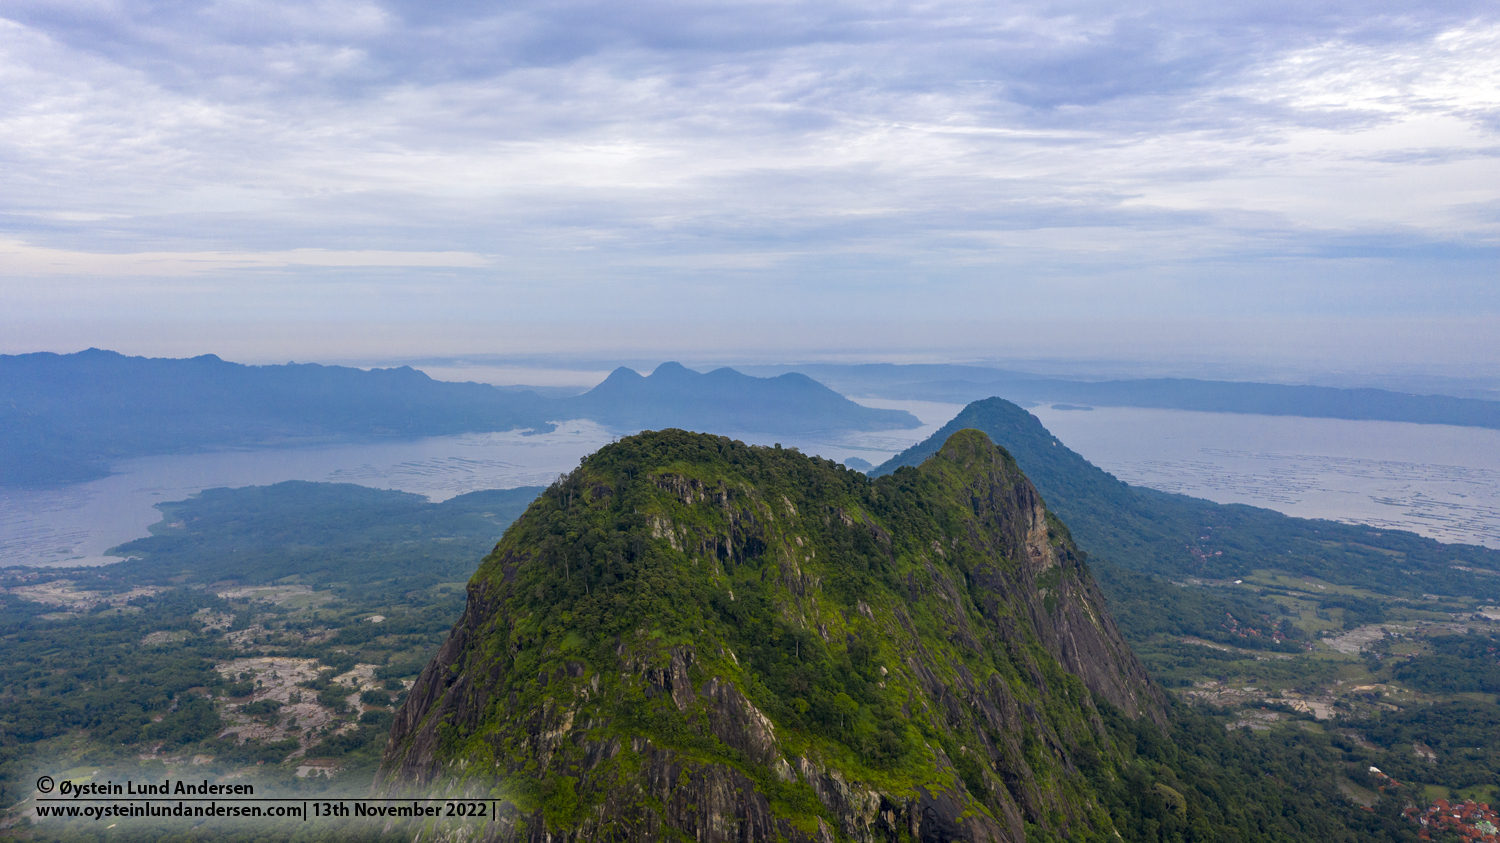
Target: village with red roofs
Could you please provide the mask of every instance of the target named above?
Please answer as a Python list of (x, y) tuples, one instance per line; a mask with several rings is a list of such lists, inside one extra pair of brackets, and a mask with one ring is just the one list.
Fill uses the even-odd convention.
[(1424, 811), (1412, 806), (1404, 812), (1407, 817), (1421, 827), (1419, 835), (1423, 840), (1431, 840), (1434, 831), (1445, 831), (1456, 835), (1463, 840), (1478, 843), (1500, 843), (1500, 818), (1487, 803), (1468, 801), (1451, 803), (1444, 799), (1437, 799)]

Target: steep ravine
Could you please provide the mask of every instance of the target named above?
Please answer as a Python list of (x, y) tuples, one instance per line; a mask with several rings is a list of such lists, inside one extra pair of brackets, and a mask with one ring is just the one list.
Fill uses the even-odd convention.
[(416, 792), (491, 797), (503, 802), (500, 822), (413, 827), (425, 839), (807, 841), (1023, 841), (1029, 827), (1079, 839), (1116, 839), (1109, 815), (1089, 785), (1128, 761), (1105, 727), (1100, 705), (1164, 725), (1163, 699), (1119, 634), (1071, 540), (1010, 457), (975, 430), (956, 432), (932, 460), (875, 481), (824, 460), (678, 430), (641, 434), (606, 447), (552, 487), (515, 523), (470, 582), (466, 612), (398, 712), (377, 787), (384, 793)]

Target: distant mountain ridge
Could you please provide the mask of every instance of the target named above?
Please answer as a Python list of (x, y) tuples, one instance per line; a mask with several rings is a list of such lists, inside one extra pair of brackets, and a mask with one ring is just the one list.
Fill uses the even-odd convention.
[(247, 366), (208, 355), (187, 359), (150, 359), (93, 349), (73, 354), (0, 355), (0, 487), (75, 482), (107, 475), (111, 461), (136, 456), (190, 452), (214, 448), (276, 447), (363, 438), (428, 436), (520, 429), (540, 429), (567, 418), (587, 418), (620, 430), (673, 426), (725, 432), (802, 433), (819, 430), (917, 427), (920, 423), (906, 412), (865, 408), (800, 374), (758, 379), (725, 368), (702, 376), (674, 363), (664, 364), (649, 378), (621, 369), (594, 391), (570, 398), (548, 398), (529, 391), (502, 390), (485, 384), (441, 382), (409, 367), (370, 370), (314, 364)]
[(1038, 402), (1322, 418), (1393, 421), (1500, 429), (1500, 401), (1432, 394), (1417, 394), (1370, 388), (1354, 388), (1174, 378), (1118, 379), (1102, 381), (1072, 380), (984, 367), (928, 364), (867, 364), (854, 366), (814, 365), (799, 368), (845, 394), (916, 400), (967, 402), (995, 396), (1018, 402)]
[(908, 412), (862, 407), (804, 374), (790, 373), (770, 378), (751, 377), (728, 367), (701, 374), (672, 361), (660, 365), (650, 376), (643, 376), (628, 367), (616, 368), (606, 380), (589, 392), (557, 402), (570, 416), (593, 419), (621, 428), (649, 429), (671, 426), (725, 432), (815, 432), (834, 429), (883, 430), (916, 427), (919, 423)]
[(139, 455), (188, 452), (214, 447), (257, 447), (311, 443), (346, 437), (422, 436), (538, 425), (544, 399), (529, 393), (505, 394), (481, 384), (443, 384), (410, 367), (367, 371), (342, 367), (291, 363), (281, 366), (245, 366), (208, 355), (187, 359), (150, 359), (93, 349), (69, 355), (43, 353), (0, 357), (0, 426), (7, 432), (0, 444), (0, 485), (78, 481), (107, 474), (110, 461)]

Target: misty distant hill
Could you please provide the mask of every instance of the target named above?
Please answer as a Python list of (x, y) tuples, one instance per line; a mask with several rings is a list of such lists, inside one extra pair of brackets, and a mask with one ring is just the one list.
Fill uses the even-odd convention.
[(659, 366), (650, 376), (642, 376), (630, 368), (620, 367), (590, 392), (558, 402), (568, 417), (589, 418), (621, 429), (655, 429), (673, 427), (720, 432), (773, 432), (804, 433), (832, 430), (881, 430), (919, 427), (920, 421), (905, 411), (868, 408), (855, 403), (804, 374), (790, 373), (771, 378), (755, 378), (725, 367), (702, 375), (672, 361)]
[(407, 437), (526, 427), (540, 423), (544, 400), (533, 394), (506, 394), (485, 385), (441, 383), (412, 368), (366, 370), (313, 364), (246, 366), (208, 355), (187, 359), (151, 359), (94, 349), (67, 355), (44, 353), (0, 357), (0, 480), (7, 484), (70, 482), (104, 475), (111, 460), (141, 455), (189, 452), (210, 448), (282, 446), (352, 438)]
[(648, 427), (680, 427), (709, 432), (796, 433), (827, 429), (883, 429), (918, 426), (917, 420), (905, 412), (865, 409), (801, 374), (756, 379), (725, 368), (704, 376), (669, 363), (647, 379), (625, 369), (582, 397), (548, 398), (529, 391), (502, 390), (486, 384), (441, 382), (409, 367), (369, 370), (312, 364), (246, 366), (208, 355), (187, 359), (151, 359), (92, 349), (74, 354), (0, 355), (0, 486), (39, 485), (82, 481), (106, 475), (112, 461), (136, 456), (192, 452), (218, 448), (253, 448), (548, 427), (550, 422), (583, 417), (627, 431)]
[(1072, 405), (1132, 407), (1360, 420), (1378, 420), (1500, 429), (1500, 401), (1437, 395), (1423, 395), (1368, 388), (1345, 388), (1172, 378), (1126, 379), (1093, 382), (1044, 377), (1026, 373), (973, 366), (868, 364), (864, 365), (813, 365), (799, 368), (845, 394), (962, 403), (995, 396), (1024, 404), (1059, 402)]
[(1273, 567), (1382, 593), (1418, 597), (1425, 593), (1479, 595), (1500, 600), (1500, 551), (1477, 546), (1445, 544), (1409, 532), (1288, 516), (1271, 510), (1236, 504), (1220, 504), (1198, 498), (1129, 485), (1093, 465), (1054, 437), (1035, 416), (1006, 399), (990, 398), (972, 403), (940, 430), (870, 472), (875, 477), (920, 464), (940, 449), (948, 436), (967, 427), (981, 430), (1010, 453), (1041, 493), (1048, 506), (1064, 519), (1082, 549), (1136, 572), (1168, 578), (1195, 577), (1231, 579), (1261, 568)]

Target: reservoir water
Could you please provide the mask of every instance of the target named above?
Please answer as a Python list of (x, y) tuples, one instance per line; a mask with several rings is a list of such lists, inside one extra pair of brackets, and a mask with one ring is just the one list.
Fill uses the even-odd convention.
[[(1031, 409), (1066, 445), (1127, 482), (1228, 503), (1247, 503), (1297, 515), (1408, 529), (1443, 541), (1479, 543), (1500, 549), (1500, 431), (1442, 426), (1116, 408), (1057, 410), (1044, 406)], [(545, 485), (620, 434), (586, 421), (571, 421), (546, 434), (494, 433), (292, 450), (238, 451), (133, 459), (118, 464), (110, 477), (57, 490), (0, 490), (0, 565), (88, 565), (119, 561), (103, 555), (108, 548), (147, 534), (147, 527), (161, 519), (156, 503), (183, 499), (208, 487), (268, 484), (292, 479), (341, 482), (420, 493), (436, 501), (479, 489)], [(841, 462), (855, 456), (876, 465), (935, 431), (963, 408), (959, 404), (863, 399), (870, 406), (907, 409), (925, 423), (918, 429), (803, 437), (735, 433), (736, 438), (756, 444), (780, 444)]]
[[(477, 434), (300, 449), (236, 451), (138, 458), (119, 462), (109, 477), (56, 490), (0, 490), (0, 565), (96, 565), (120, 561), (103, 553), (111, 547), (149, 534), (147, 528), (161, 519), (156, 503), (180, 500), (207, 488), (271, 484), (287, 480), (342, 482), (418, 493), (437, 501), (480, 489), (544, 485), (577, 466), (581, 459), (621, 435), (586, 420), (562, 422), (554, 432), (529, 436), (516, 432)], [(734, 438), (763, 445), (778, 443), (839, 461), (857, 456), (875, 465), (932, 433), (961, 409), (955, 406), (899, 401), (873, 401), (864, 403), (912, 410), (926, 424), (914, 430), (845, 433), (820, 437), (735, 433)]]
[(1095, 464), (1128, 483), (1205, 498), (1222, 503), (1242, 503), (1274, 509), (1291, 515), (1410, 530), (1441, 541), (1500, 547), (1500, 431), (1456, 426), (1104, 407), (1086, 411), (1039, 406), (1030, 410), (1063, 442)]

